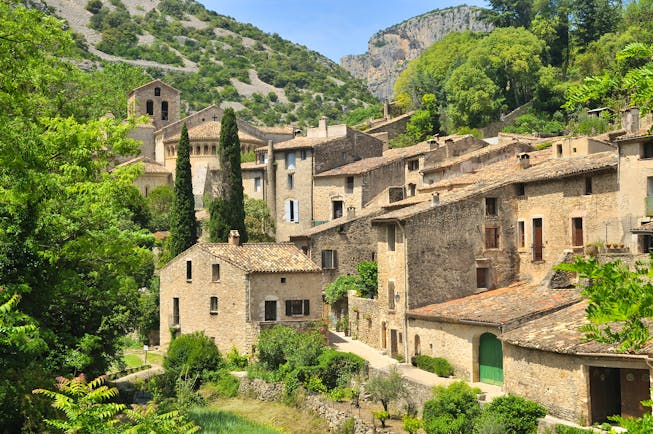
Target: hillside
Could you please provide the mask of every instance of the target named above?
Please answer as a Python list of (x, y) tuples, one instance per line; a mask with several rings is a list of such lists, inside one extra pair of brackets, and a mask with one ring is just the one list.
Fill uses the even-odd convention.
[(249, 24), (242, 24), (233, 19), (208, 10), (193, 0), (45, 0), (49, 11), (65, 20), (88, 57), (94, 64), (86, 68), (97, 68), (104, 62), (124, 62), (147, 69), (150, 77), (163, 79), (182, 91), (182, 102), (186, 112), (198, 110), (212, 103), (234, 107), (242, 118), (264, 125), (296, 124), (300, 125), (315, 124), (320, 116), (325, 115), (334, 120), (341, 120), (346, 112), (376, 102), (361, 81), (353, 78), (341, 67), (320, 54), (281, 38), (276, 34), (268, 34)]
[(482, 32), (490, 31), (492, 26), (479, 20), (479, 15), (483, 9), (466, 6), (461, 6), (439, 10), (435, 10), (407, 20), (378, 32), (371, 37), (368, 43), (368, 52), (358, 55), (348, 55), (341, 58), (340, 64), (355, 77), (367, 80), (369, 90), (376, 96), (382, 99), (392, 97), (394, 83), (398, 76), (407, 67), (409, 61), (418, 57), (425, 49), (451, 32), (461, 32), (467, 30)]

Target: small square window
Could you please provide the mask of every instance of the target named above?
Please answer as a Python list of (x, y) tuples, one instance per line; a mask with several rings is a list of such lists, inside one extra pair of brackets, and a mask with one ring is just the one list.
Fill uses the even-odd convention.
[(337, 250), (322, 250), (321, 254), (322, 258), (322, 269), (337, 269)]
[(407, 166), (409, 171), (414, 171), (419, 169), (419, 160), (417, 159), (415, 160), (408, 161)]
[(516, 194), (518, 197), (522, 197), (525, 196), (525, 184), (523, 183), (517, 183), (516, 186)]
[(280, 283), (285, 284), (286, 282), (286, 277), (281, 277), (280, 279)]
[(476, 271), (476, 285), (477, 289), (483, 289), (488, 288), (488, 277), (489, 273), (488, 272), (488, 268), (477, 268)]
[(192, 261), (188, 260), (186, 262), (186, 280), (188, 281), (192, 281)]
[(254, 180), (254, 186), (255, 192), (261, 192), (261, 177), (255, 177)]
[(354, 177), (352, 176), (347, 176), (345, 182), (345, 191), (348, 195), (349, 194), (353, 193), (354, 189)]
[(307, 156), (307, 151), (305, 150), (301, 150), (300, 152), (300, 156), (301, 160), (306, 160)]
[(641, 157), (642, 158), (653, 158), (653, 142), (650, 142), (642, 144)]
[(215, 282), (219, 281), (220, 279), (220, 264), (212, 264), (212, 281)]

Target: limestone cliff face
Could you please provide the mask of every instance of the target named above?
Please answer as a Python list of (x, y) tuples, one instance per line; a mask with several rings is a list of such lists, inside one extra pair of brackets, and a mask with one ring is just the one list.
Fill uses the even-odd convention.
[(355, 77), (367, 80), (369, 90), (376, 96), (383, 99), (392, 97), (395, 80), (407, 65), (409, 61), (417, 57), (429, 46), (451, 32), (469, 30), (481, 32), (491, 31), (492, 26), (479, 20), (479, 15), (482, 9), (468, 6), (461, 6), (440, 10), (435, 10), (407, 20), (401, 23), (380, 31), (373, 35), (368, 42), (368, 51), (360, 55), (348, 55), (341, 58), (340, 64)]

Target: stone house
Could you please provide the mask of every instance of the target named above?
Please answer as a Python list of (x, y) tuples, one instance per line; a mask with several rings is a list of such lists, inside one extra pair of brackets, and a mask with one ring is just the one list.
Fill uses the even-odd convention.
[(214, 340), (221, 352), (225, 353), (235, 346), (240, 354), (251, 354), (261, 330), (276, 324), (300, 326), (322, 318), (322, 293), (320, 283), (320, 268), (292, 244), (263, 243), (239, 244), (237, 231), (233, 230), (228, 243), (198, 243), (178, 256), (160, 270), (160, 342), (164, 349), (168, 347), (172, 334), (202, 331)]
[(172, 173), (162, 165), (146, 157), (141, 156), (127, 161), (116, 166), (115, 168), (140, 164), (142, 167), (142, 173), (134, 182), (142, 195), (147, 197), (152, 190), (161, 186), (168, 186), (172, 187), (173, 183)]
[(287, 241), (290, 236), (304, 232), (320, 222), (314, 217), (314, 175), (363, 159), (382, 156), (383, 144), (380, 140), (365, 133), (354, 130), (344, 125), (328, 126), (326, 118), (321, 118), (318, 128), (308, 128), (306, 137), (299, 137), (277, 144), (273, 144), (257, 149), (257, 163), (266, 165), (266, 173), (264, 178), (266, 183), (268, 205), (274, 216), (276, 227), (276, 240)]
[(613, 346), (583, 339), (580, 327), (587, 322), (585, 316), (586, 302), (580, 302), (556, 312), (535, 320), (503, 334), (504, 390), (537, 402), (547, 408), (548, 413), (553, 416), (587, 425), (606, 422), (608, 416), (617, 414), (624, 416), (640, 417), (651, 410), (641, 406), (640, 402), (651, 398), (651, 365), (653, 354), (653, 345), (649, 344), (633, 354), (618, 353)]
[(518, 282), (503, 288), (487, 291), (461, 298), (409, 310), (407, 314), (410, 334), (409, 339), (412, 354), (416, 355), (423, 354), (435, 357), (444, 357), (454, 366), (457, 376), (473, 382), (503, 383), (503, 355), (500, 339), (503, 333), (513, 329), (524, 323), (566, 307), (580, 301), (580, 291), (576, 289), (552, 289), (525, 282)]
[(267, 190), (265, 180), (265, 170), (266, 168), (265, 164), (260, 164), (256, 162), (246, 162), (241, 164), (241, 170), (244, 194), (252, 198), (260, 200), (266, 200), (267, 196)]
[[(433, 200), (386, 213), (371, 220), (377, 229), (379, 277), (378, 315), (375, 320), (381, 322), (381, 334), (369, 344), (409, 358), (415, 346), (409, 333), (408, 312), (423, 306), (469, 296), (476, 293), (507, 286), (518, 280), (539, 281), (567, 249), (575, 247), (582, 248), (586, 240), (599, 239), (605, 232), (604, 222), (616, 216), (616, 153), (606, 152), (567, 159), (552, 159), (550, 150), (519, 155), (519, 160), (501, 161), (468, 175), (463, 187), (434, 193)], [(589, 176), (593, 190), (590, 195), (584, 190)]]

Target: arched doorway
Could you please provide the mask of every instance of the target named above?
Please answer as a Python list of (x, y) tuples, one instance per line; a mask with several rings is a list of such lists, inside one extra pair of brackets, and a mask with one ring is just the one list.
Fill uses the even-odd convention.
[(501, 343), (493, 333), (485, 333), (480, 336), (479, 345), (479, 376), (481, 382), (500, 385), (503, 384), (503, 356)]
[(421, 354), (421, 348), (420, 337), (419, 335), (415, 335), (414, 340), (414, 355), (416, 356)]

